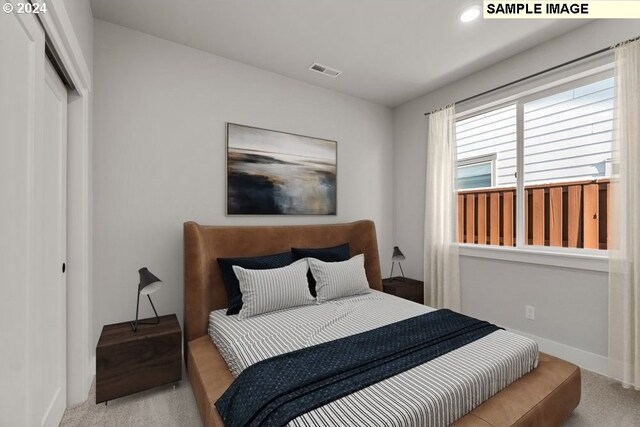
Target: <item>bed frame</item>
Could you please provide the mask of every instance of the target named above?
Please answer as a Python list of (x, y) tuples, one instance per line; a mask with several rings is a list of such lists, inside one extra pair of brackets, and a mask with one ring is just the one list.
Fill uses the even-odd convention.
[[(234, 226), (230, 227), (202, 226), (190, 221), (184, 224), (184, 326), (185, 360), (189, 377), (204, 425), (208, 427), (225, 427), (214, 405), (234, 379), (228, 367), (207, 333), (209, 313), (213, 310), (227, 307), (227, 297), (216, 259), (222, 257), (256, 256), (287, 251), (292, 247), (327, 247), (349, 242), (351, 255), (364, 253), (367, 278), (371, 289), (383, 290), (375, 226), (372, 221), (365, 220), (346, 224), (299, 226)], [(541, 352), (539, 366), (452, 424), (457, 427), (478, 427), (533, 426), (548, 427), (559, 426), (568, 418), (580, 401), (581, 388), (580, 369), (574, 365)]]

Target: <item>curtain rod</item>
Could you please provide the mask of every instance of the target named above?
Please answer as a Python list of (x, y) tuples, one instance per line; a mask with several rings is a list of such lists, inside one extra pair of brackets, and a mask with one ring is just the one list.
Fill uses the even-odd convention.
[[(558, 69), (603, 53), (622, 45), (628, 43), (635, 41), (640, 39), (640, 37), (636, 37), (609, 47), (604, 48), (563, 63), (532, 74), (527, 76), (480, 93), (466, 98), (456, 102), (454, 105), (464, 103), (491, 93), (539, 76), (556, 70)], [(425, 117), (434, 112), (440, 110), (438, 109), (431, 112), (424, 113)]]

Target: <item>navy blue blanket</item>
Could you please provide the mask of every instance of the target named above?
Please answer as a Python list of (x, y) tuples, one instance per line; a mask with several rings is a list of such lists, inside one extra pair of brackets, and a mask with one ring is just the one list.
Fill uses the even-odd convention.
[(499, 327), (449, 310), (443, 309), (408, 319), (362, 333), (284, 354), (261, 361), (245, 369), (215, 404), (227, 427), (283, 426), (298, 416), (352, 393), (417, 366), (492, 333)]

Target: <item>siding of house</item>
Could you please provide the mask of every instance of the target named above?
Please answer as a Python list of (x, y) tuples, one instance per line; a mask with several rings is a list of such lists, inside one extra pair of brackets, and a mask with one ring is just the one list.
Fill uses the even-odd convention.
[[(604, 178), (610, 175), (611, 142), (613, 137), (614, 78), (603, 80), (533, 101), (524, 105), (525, 184), (531, 184)], [(496, 186), (513, 186), (516, 182), (516, 110), (515, 104), (456, 122), (456, 132), (459, 160), (495, 154), (496, 158)]]

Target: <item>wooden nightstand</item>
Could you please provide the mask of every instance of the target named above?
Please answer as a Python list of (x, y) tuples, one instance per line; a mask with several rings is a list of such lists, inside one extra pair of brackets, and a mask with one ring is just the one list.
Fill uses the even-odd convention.
[(423, 294), (424, 296), (424, 282), (413, 279), (400, 277), (394, 277), (392, 278), (383, 279), (383, 292), (390, 294), (422, 304), (424, 304)]
[[(165, 384), (179, 382), (182, 378), (182, 333), (175, 314), (159, 317), (160, 323), (156, 325), (138, 325), (138, 332), (133, 332), (130, 322), (116, 324), (104, 326), (96, 350), (96, 403), (106, 402), (113, 399)], [(156, 318), (144, 320), (154, 321)]]

